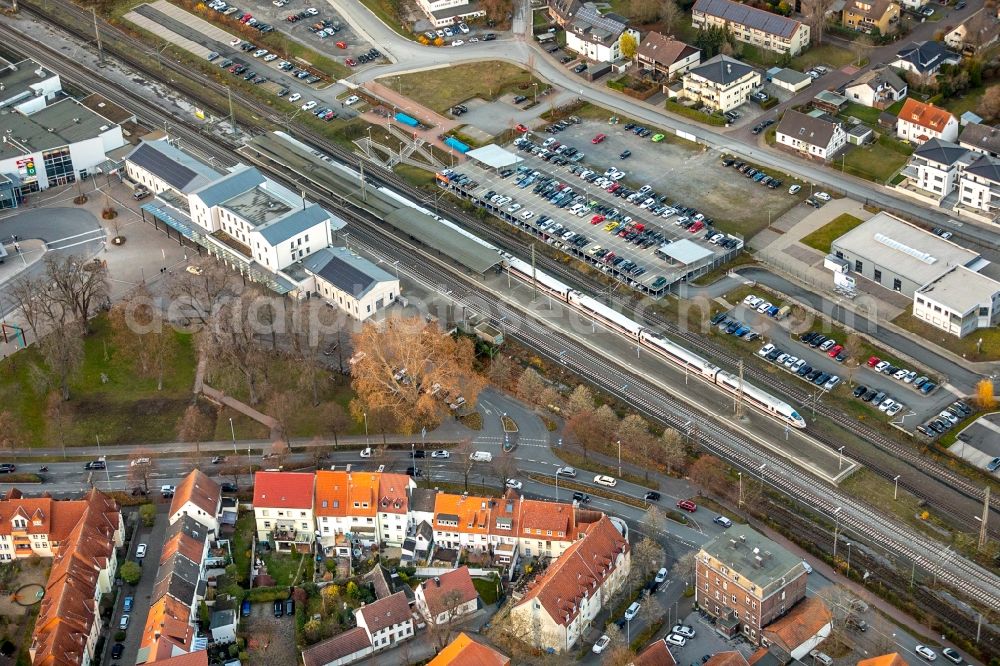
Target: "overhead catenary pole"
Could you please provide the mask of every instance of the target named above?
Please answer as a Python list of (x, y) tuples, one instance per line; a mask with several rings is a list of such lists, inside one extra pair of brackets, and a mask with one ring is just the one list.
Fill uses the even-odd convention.
[(227, 92), (229, 108), (230, 112), (231, 134), (237, 134), (237, 126), (236, 122), (235, 117), (234, 107), (232, 99), (231, 87), (227, 85)]
[(987, 541), (987, 524), (989, 513), (990, 503), (990, 486), (986, 486), (984, 494), (984, 502), (983, 511), (981, 519), (980, 532), (978, 545), (978, 549), (981, 551), (986, 545)]
[(99, 56), (99, 61), (103, 66), (103, 49), (100, 35), (98, 22), (96, 14), (96, 7), (92, 7), (92, 12), (95, 35)]
[(744, 365), (742, 360), (739, 361), (739, 377), (736, 397), (735, 410), (735, 415), (737, 419), (742, 419), (744, 416)]
[(532, 275), (532, 287), (533, 291), (532, 300), (533, 302), (537, 296), (537, 285), (536, 262), (535, 245), (533, 242), (531, 245), (531, 253)]

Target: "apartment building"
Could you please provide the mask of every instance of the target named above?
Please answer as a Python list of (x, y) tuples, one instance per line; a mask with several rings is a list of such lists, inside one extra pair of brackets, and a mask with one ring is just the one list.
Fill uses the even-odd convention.
[(746, 525), (736, 525), (702, 547), (696, 558), (696, 600), (699, 607), (714, 617), (718, 631), (733, 636), (739, 633), (754, 644), (760, 644), (765, 627), (791, 609), (806, 594), (807, 574), (799, 558)]
[(169, 523), (173, 524), (184, 517), (189, 517), (201, 524), (210, 534), (218, 534), (222, 495), (220, 484), (199, 470), (195, 469), (176, 487), (169, 511)]
[(429, 662), (427, 666), (511, 666), (511, 659), (494, 649), (475, 640), (467, 634), (462, 632)]
[(697, 0), (692, 8), (692, 25), (699, 30), (715, 26), (728, 29), (737, 40), (774, 52), (796, 56), (808, 48), (810, 41), (810, 30), (809, 26), (797, 20), (775, 14), (731, 0)]
[(949, 112), (933, 105), (921, 102), (909, 97), (904, 103), (898, 115), (896, 129), (898, 138), (916, 144), (921, 144), (935, 138), (951, 142), (957, 141), (958, 137), (959, 125), (957, 119)]
[[(0, 532), (5, 538), (4, 561), (26, 557), (53, 557), (44, 595), (39, 606), (29, 648), (31, 663), (36, 666), (88, 666), (94, 661), (98, 639), (103, 629), (99, 606), (102, 595), (111, 592), (117, 570), (116, 549), (124, 545), (124, 527), (119, 506), (115, 501), (93, 489), (81, 500), (27, 499), (14, 487), (0, 503)], [(34, 553), (32, 543), (43, 541), (32, 536), (45, 534), (45, 549)]]
[(478, 593), (475, 588), (467, 566), (463, 566), (422, 582), (415, 590), (416, 605), (427, 622), (435, 624), (445, 624), (476, 611), (478, 607)]
[(376, 652), (396, 645), (414, 636), (414, 624), (411, 610), (406, 596), (402, 591), (363, 606), (355, 611), (357, 626), (363, 628), (366, 632), (373, 648)]
[(646, 36), (638, 48), (636, 54), (636, 61), (639, 67), (651, 71), (657, 72), (669, 79), (682, 74), (700, 63), (701, 50), (655, 31), (651, 31)]
[(959, 188), (959, 199), (956, 209), (971, 209), (979, 213), (986, 221), (994, 222), (1000, 207), (1000, 159), (988, 155), (969, 152), (969, 157), (973, 160), (964, 168)]
[(489, 545), (490, 515), (495, 499), (466, 495), (456, 495), (448, 493), (437, 493), (435, 500), (434, 518), (432, 523), (435, 544), (440, 547), (453, 549), (466, 548), (485, 553)]
[(924, 143), (915, 150), (907, 165), (901, 172), (908, 180), (904, 182), (919, 189), (921, 193), (939, 202), (952, 193), (958, 186), (964, 171), (978, 155), (949, 141), (933, 138)]
[(624, 584), (631, 566), (631, 551), (627, 540), (607, 516), (602, 515), (599, 519), (581, 526), (580, 538), (572, 543), (529, 588), (528, 592), (511, 608), (511, 618), (526, 641), (540, 649), (567, 653), (589, 629), (602, 608)]
[(273, 472), (264, 471), (255, 473), (253, 506), (258, 540), (272, 542), (277, 551), (290, 551), (299, 546), (309, 546), (315, 539), (316, 522), (314, 514), (314, 489), (316, 474), (296, 472)]
[(783, 114), (776, 131), (777, 143), (800, 153), (823, 160), (829, 160), (847, 145), (847, 135), (840, 121), (824, 114), (816, 116), (789, 109)]
[(970, 150), (996, 158), (1000, 158), (1000, 130), (992, 126), (975, 123), (970, 123), (964, 127), (959, 138), (959, 145)]
[(761, 74), (752, 67), (739, 61), (724, 55), (718, 55), (701, 64), (692, 68), (683, 76), (683, 87), (680, 93), (683, 97), (717, 112), (729, 111), (748, 101), (750, 93), (761, 85)]
[(844, 6), (842, 13), (842, 22), (844, 26), (869, 34), (878, 30), (880, 34), (885, 35), (894, 31), (900, 15), (900, 6), (891, 0), (849, 0)]
[(395, 547), (401, 546), (412, 524), (409, 509), (409, 492), (416, 487), (415, 481), (409, 475), (401, 474), (382, 473), (378, 480), (377, 526), (378, 530), (378, 541), (383, 544)]
[(559, 558), (576, 539), (578, 530), (576, 519), (576, 511), (572, 505), (553, 502), (518, 498), (516, 506), (520, 553), (525, 557), (540, 557)]
[(639, 43), (639, 33), (628, 26), (628, 20), (616, 14), (610, 13), (603, 14), (590, 2), (578, 7), (565, 26), (566, 42), (566, 49), (576, 53), (592, 61), (607, 63), (614, 62), (622, 58), (621, 41), (623, 35), (628, 34)]

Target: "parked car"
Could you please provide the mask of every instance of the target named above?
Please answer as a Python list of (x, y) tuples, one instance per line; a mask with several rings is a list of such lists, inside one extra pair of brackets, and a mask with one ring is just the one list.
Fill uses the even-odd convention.
[(724, 527), (724, 528), (728, 528), (733, 525), (732, 521), (727, 517), (719, 515), (712, 520), (716, 523)]
[(446, 459), (450, 458), (450, 453), (446, 450), (436, 450), (431, 453), (431, 459)]
[(572, 467), (565, 466), (563, 467), (559, 467), (556, 471), (556, 476), (564, 476), (572, 478), (576, 478), (577, 474), (576, 470)]
[(685, 625), (675, 625), (672, 629), (672, 633), (682, 636), (686, 638), (694, 638), (696, 634), (695, 630), (691, 626)]
[(928, 661), (932, 661), (936, 660), (937, 656), (935, 652), (930, 648), (922, 644), (918, 644), (914, 649), (916, 653)]
[(683, 647), (686, 643), (686, 638), (677, 634), (670, 633), (664, 640), (667, 644), (672, 645), (676, 647)]
[(119, 642), (114, 644), (111, 653), (111, 657), (113, 660), (117, 660), (121, 658), (124, 652), (124, 644)]
[(617, 485), (617, 481), (612, 477), (605, 475), (596, 475), (594, 478), (594, 483), (600, 485), (609, 487), (613, 487)]
[(636, 601), (631, 604), (626, 610), (624, 614), (624, 618), (628, 621), (634, 620), (640, 609), (640, 603)]
[(612, 640), (606, 635), (602, 635), (595, 643), (592, 648), (592, 652), (595, 654), (601, 654), (603, 651), (609, 644)]
[(135, 555), (137, 559), (141, 559), (145, 557), (147, 550), (147, 544), (141, 543), (137, 546)]
[(130, 614), (123, 614), (120, 619), (119, 625), (119, 629), (123, 631), (127, 629), (129, 624), (130, 618)]
[(134, 596), (127, 596), (124, 600), (123, 610), (125, 613), (129, 613), (133, 610), (134, 602)]
[(696, 503), (687, 499), (683, 499), (678, 501), (676, 505), (677, 507), (689, 512), (694, 512), (698, 509)]

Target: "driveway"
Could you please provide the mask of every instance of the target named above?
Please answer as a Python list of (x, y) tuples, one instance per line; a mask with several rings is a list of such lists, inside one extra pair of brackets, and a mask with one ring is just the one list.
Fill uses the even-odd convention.
[(295, 621), (293, 617), (283, 616), (279, 618), (274, 617), (272, 602), (252, 604), (251, 616), (245, 620), (250, 666), (289, 666), (299, 663), (301, 658), (295, 643)]

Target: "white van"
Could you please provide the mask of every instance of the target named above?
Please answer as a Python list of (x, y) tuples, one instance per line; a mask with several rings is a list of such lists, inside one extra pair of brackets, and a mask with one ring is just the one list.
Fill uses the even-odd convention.
[(492, 454), (488, 452), (482, 451), (477, 451), (470, 454), (470, 459), (475, 462), (483, 462), (488, 463), (492, 461)]

